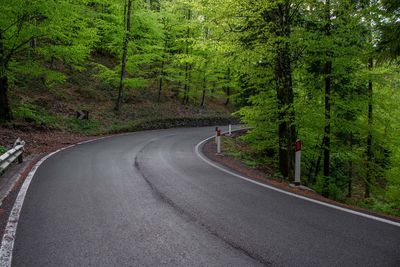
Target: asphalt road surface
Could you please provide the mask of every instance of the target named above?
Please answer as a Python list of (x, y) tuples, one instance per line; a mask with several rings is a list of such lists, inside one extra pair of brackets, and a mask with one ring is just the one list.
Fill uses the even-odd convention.
[(13, 266), (244, 266), (400, 266), (400, 227), (362, 217), (283, 194), (237, 178), (205, 163), (195, 153), (195, 145), (213, 133), (213, 127), (203, 128), (175, 129), (141, 132), (109, 138), (76, 146), (58, 153), (43, 163), (36, 173), (26, 196), (17, 230), (12, 261)]

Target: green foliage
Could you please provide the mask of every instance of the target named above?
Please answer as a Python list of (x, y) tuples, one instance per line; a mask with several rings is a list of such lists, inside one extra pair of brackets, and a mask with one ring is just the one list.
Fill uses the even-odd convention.
[(334, 200), (342, 201), (345, 200), (347, 192), (339, 185), (338, 186), (337, 177), (324, 177), (320, 175), (316, 177), (316, 182), (311, 185), (310, 187), (318, 193), (322, 194), (322, 193), (324, 189), (324, 184), (326, 181), (326, 179), (328, 179), (328, 183), (329, 193), (328, 197)]
[[(346, 201), (349, 185), (358, 195), (361, 188), (369, 184), (372, 188), (373, 199), (368, 207), (394, 213), (393, 207), (399, 206), (399, 153), (398, 146), (399, 118), (397, 105), (399, 101), (398, 80), (398, 65), (375, 64), (377, 60), (373, 59), (373, 66), (368, 66), (370, 58), (378, 58), (390, 52), (392, 58), (397, 56), (396, 48), (399, 38), (396, 38), (399, 14), (397, 5), (393, 5), (392, 1), (372, 1), (358, 6), (350, 1), (330, 1), (330, 7), (323, 1), (304, 1), (300, 3), (288, 0), (282, 1), (242, 1), (218, 0), (201, 10), (207, 13), (207, 19), (213, 23), (207, 26), (213, 29), (212, 38), (223, 32), (222, 39), (213, 40), (218, 48), (225, 50), (225, 55), (232, 50), (238, 61), (228, 56), (229, 63), (235, 71), (236, 88), (240, 88), (235, 100), (242, 107), (238, 113), (244, 122), (255, 127), (242, 138), (260, 158), (270, 158), (275, 165), (278, 163), (278, 137), (279, 115), (287, 109), (293, 109), (295, 116), (296, 135), (303, 141), (302, 164), (303, 182), (321, 193), (324, 186), (328, 187), (329, 197), (341, 201)], [(276, 73), (276, 65), (277, 51), (285, 46), (291, 53), (291, 72), (286, 72), (292, 77), (294, 93), (294, 107), (280, 107), (277, 95), (279, 82)], [(330, 156), (330, 177), (322, 177), (324, 128), (326, 124), (325, 113), (325, 87), (326, 75), (324, 66), (327, 61), (331, 62), (333, 67), (329, 75), (331, 82)], [(296, 8), (291, 11), (290, 36), (279, 35), (280, 26), (274, 19), (277, 14), (273, 11), (283, 3)], [(372, 136), (372, 159), (367, 163), (368, 135)], [(369, 104), (372, 98), (373, 118), (369, 123)], [(373, 85), (373, 93), (371, 98), (368, 92), (368, 83)]]
[(7, 152), (7, 149), (5, 147), (1, 146), (0, 147), (0, 155), (1, 155)]
[[(90, 26), (90, 18), (82, 6), (84, 1), (59, 1), (55, 2), (43, 1), (34, 1), (18, 0), (16, 1), (1, 1), (1, 11), (0, 28), (3, 35), (2, 41), (5, 49), (5, 54), (11, 57), (2, 57), (2, 66), (7, 70), (10, 63), (14, 64), (13, 71), (18, 72), (19, 70), (24, 71), (26, 64), (30, 61), (35, 61), (38, 57), (50, 63), (60, 61), (74, 68), (81, 69), (83, 64), (87, 59), (93, 45), (97, 41), (96, 30)], [(28, 57), (21, 61), (17, 57), (25, 52)], [(35, 70), (36, 74), (42, 69), (46, 69), (41, 65), (37, 65)]]
[(104, 131), (103, 133), (103, 128), (99, 122), (95, 120), (87, 120), (71, 119), (66, 122), (69, 126), (69, 129), (73, 132), (89, 135), (95, 135), (105, 133)]
[(43, 110), (33, 105), (29, 104), (23, 104), (14, 109), (14, 113), (13, 114), (16, 119), (21, 119), (27, 121), (25, 122), (33, 123), (41, 125), (44, 125), (50, 128), (57, 128), (61, 127), (59, 119), (55, 116), (50, 114)]
[(224, 152), (227, 156), (231, 156), (239, 160), (245, 164), (247, 166), (251, 168), (257, 168), (262, 166), (266, 163), (265, 162), (262, 157), (258, 156), (256, 151), (251, 151), (247, 150), (243, 151), (243, 147), (242, 144), (244, 143), (239, 140), (235, 140), (234, 138), (227, 137), (223, 137), (222, 140), (222, 147), (224, 148)]
[(385, 60), (395, 60), (400, 54), (400, 5), (399, 1), (393, 0), (386, 0), (382, 1), (383, 5), (381, 8), (385, 14), (385, 19), (379, 21), (379, 26), (381, 33), (381, 37), (379, 43), (378, 51), (380, 52), (380, 59), (384, 61)]

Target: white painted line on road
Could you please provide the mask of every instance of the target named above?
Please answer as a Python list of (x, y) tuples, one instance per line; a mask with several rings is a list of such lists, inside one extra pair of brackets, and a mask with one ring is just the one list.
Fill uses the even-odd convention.
[[(123, 136), (132, 134), (130, 133), (122, 133), (122, 134), (106, 136), (84, 141), (62, 148), (47, 155), (37, 162), (27, 176), (22, 186), (21, 187), (12, 209), (5, 229), (1, 243), (0, 252), (0, 267), (11, 267), (12, 261), (12, 256), (14, 245), (17, 228), (21, 211), (25, 198), (27, 192), (31, 182), (36, 172), (41, 165), (49, 158), (57, 153), (70, 148), (77, 146), (117, 136)], [(152, 142), (158, 138), (155, 138), (151, 140)]]
[(33, 177), (40, 166), (43, 162), (55, 154), (61, 151), (76, 146), (72, 145), (67, 147), (60, 149), (47, 155), (37, 162), (33, 168), (29, 173), (26, 178), (19, 192), (9, 217), (4, 233), (1, 244), (0, 253), (0, 266), (5, 267), (10, 267), (12, 262), (12, 255), (16, 233), (18, 223), (21, 211), (27, 191), (29, 187)]
[[(309, 198), (274, 187), (273, 187), (238, 174), (218, 165), (210, 160), (204, 156), (202, 152), (200, 152), (200, 148), (208, 141), (215, 138), (213, 135), (197, 144), (195, 148), (195, 152), (197, 156), (210, 165), (224, 172), (236, 177), (257, 185), (297, 198), (331, 208), (370, 219), (373, 220), (389, 224), (395, 226), (400, 227), (400, 223), (382, 218), (349, 209)], [(234, 130), (237, 131), (239, 130)]]
[(81, 145), (94, 142), (118, 136), (118, 137), (121, 136), (126, 136), (136, 132), (128, 132), (126, 133), (122, 133), (110, 135), (100, 137), (84, 141), (74, 144), (77, 145)]
[(90, 143), (101, 140), (108, 138), (110, 136), (104, 136), (106, 137), (101, 137), (94, 139), (83, 141), (76, 144), (77, 145), (81, 145), (85, 144)]

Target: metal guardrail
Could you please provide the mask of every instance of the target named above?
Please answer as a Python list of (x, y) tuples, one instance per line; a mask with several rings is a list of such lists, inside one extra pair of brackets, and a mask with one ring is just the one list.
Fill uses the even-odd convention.
[(22, 163), (23, 159), (22, 155), (24, 150), (25, 142), (19, 138), (18, 138), (14, 144), (12, 149), (11, 149), (2, 155), (0, 157), (0, 173), (4, 171), (10, 164), (16, 160), (20, 163)]

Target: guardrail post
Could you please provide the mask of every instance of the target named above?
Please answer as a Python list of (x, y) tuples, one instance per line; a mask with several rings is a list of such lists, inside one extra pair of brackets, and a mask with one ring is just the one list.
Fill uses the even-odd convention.
[(300, 178), (301, 174), (301, 152), (302, 144), (300, 139), (297, 139), (295, 145), (295, 179), (294, 183), (297, 187), (298, 186), (301, 184)]
[(15, 147), (22, 144), (22, 142), (20, 138), (19, 138), (14, 142), (13, 147)]
[(228, 131), (230, 137), (232, 134), (232, 126), (233, 125), (229, 124), (229, 133)]
[(219, 128), (217, 131), (217, 155), (221, 155), (221, 131)]
[(17, 159), (19, 164), (23, 163), (23, 154), (21, 153), (18, 157)]
[[(19, 137), (15, 142), (14, 144), (14, 148), (15, 148), (20, 145), (24, 146), (25, 144), (24, 140), (23, 142)], [(23, 163), (23, 149), (22, 147), (22, 151), (20, 155), (18, 155), (17, 159), (19, 164)]]

